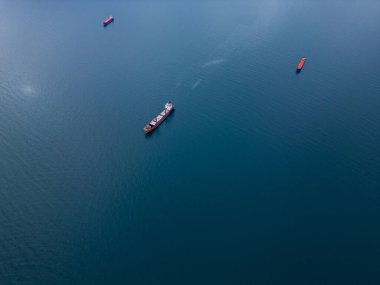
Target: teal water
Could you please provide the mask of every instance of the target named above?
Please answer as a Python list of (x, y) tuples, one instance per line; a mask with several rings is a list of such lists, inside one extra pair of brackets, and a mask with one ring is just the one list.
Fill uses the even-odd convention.
[[(0, 284), (380, 284), (380, 43), (380, 1), (300, 1), (295, 0), (255, 1), (4, 1), (0, 4)], [(143, 134), (143, 125), (159, 113), (168, 99), (176, 105), (176, 111), (149, 138)], [(300, 57), (308, 57), (304, 70), (296, 75), (295, 70)], [(111, 14), (116, 21), (104, 29), (100, 23)]]

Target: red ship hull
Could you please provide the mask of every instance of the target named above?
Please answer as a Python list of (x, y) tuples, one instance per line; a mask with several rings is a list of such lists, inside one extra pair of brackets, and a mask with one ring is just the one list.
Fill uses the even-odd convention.
[(297, 67), (297, 71), (300, 72), (304, 66), (305, 62), (306, 62), (306, 58), (302, 58), (299, 63)]
[(114, 19), (111, 15), (110, 17), (103, 22), (103, 25), (106, 26), (115, 20)]

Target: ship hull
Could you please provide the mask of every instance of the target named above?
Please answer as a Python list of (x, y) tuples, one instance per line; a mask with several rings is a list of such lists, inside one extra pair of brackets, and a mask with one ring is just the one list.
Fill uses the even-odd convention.
[(104, 27), (105, 27), (114, 21), (114, 19), (115, 18), (111, 17), (109, 18), (103, 22)]
[(144, 127), (144, 131), (146, 134), (150, 134), (151, 133), (161, 125), (163, 121), (165, 121), (168, 116), (171, 115), (174, 110), (174, 105), (172, 105), (172, 108), (166, 112), (166, 114), (162, 116), (162, 118), (158, 121), (157, 121), (155, 125), (150, 127), (151, 128)]
[(306, 58), (302, 58), (299, 63), (297, 67), (297, 73), (299, 73), (303, 68), (306, 61)]

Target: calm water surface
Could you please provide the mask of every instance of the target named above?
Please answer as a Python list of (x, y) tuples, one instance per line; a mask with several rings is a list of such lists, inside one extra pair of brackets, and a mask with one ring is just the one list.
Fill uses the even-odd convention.
[[(0, 8), (0, 284), (380, 284), (380, 73), (380, 1), (300, 1), (295, 0), (261, 1), (2, 1)], [(144, 124), (160, 111), (169, 99), (176, 105), (176, 111), (153, 135), (146, 137), (142, 130)], [(304, 70), (297, 76), (295, 69), (300, 57), (308, 57)], [(100, 23), (111, 14), (116, 21), (104, 29)]]

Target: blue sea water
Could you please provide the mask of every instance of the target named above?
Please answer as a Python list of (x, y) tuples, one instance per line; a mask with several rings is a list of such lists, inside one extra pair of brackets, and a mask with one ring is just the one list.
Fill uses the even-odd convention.
[[(367, 284), (380, 284), (380, 12), (380, 1), (303, 1), (299, 0), (173, 1), (3, 1), (0, 5), (0, 284)], [(161, 111), (167, 100), (173, 101), (177, 110), (150, 136), (145, 136), (142, 127)], [(300, 57), (308, 57), (304, 70), (297, 75), (295, 70)], [(116, 21), (104, 29), (101, 22), (112, 14)]]

